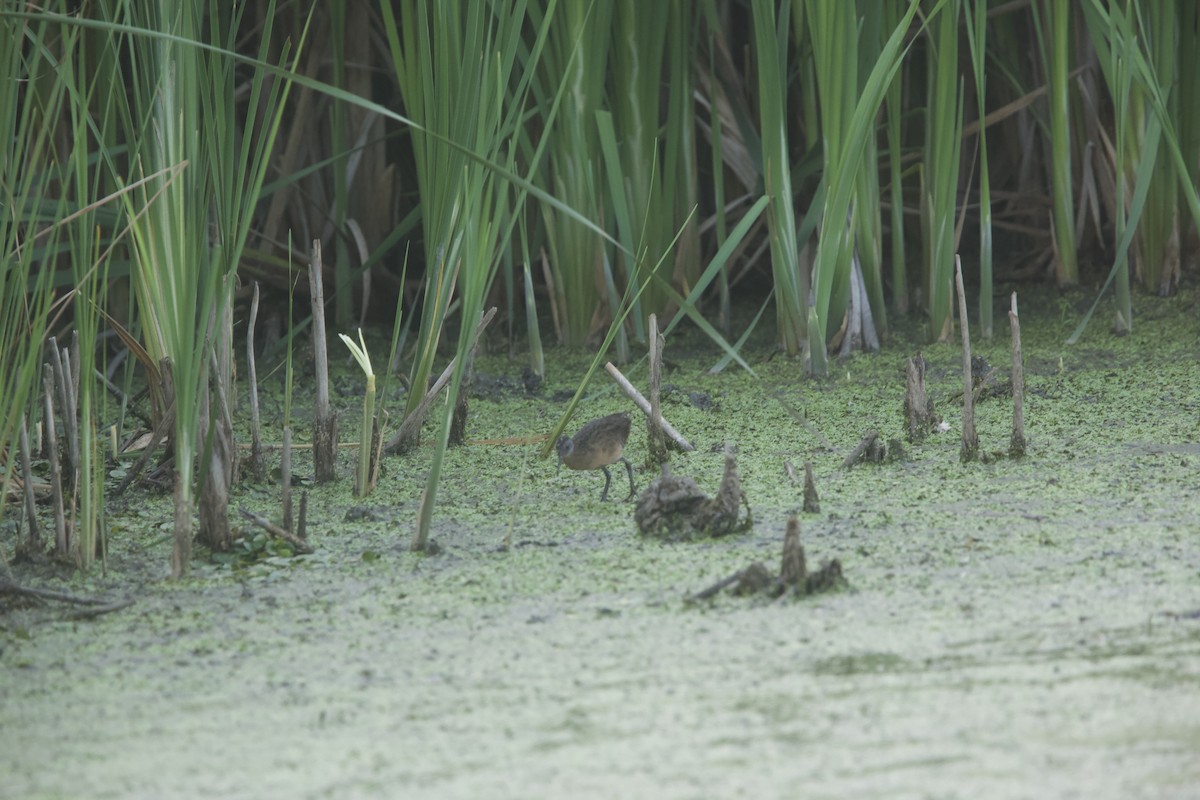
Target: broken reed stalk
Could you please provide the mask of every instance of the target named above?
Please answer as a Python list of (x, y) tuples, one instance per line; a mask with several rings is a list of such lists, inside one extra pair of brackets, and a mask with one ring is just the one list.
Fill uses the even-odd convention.
[(273, 523), (264, 516), (250, 511), (244, 507), (239, 507), (239, 512), (250, 521), (268, 533), (287, 542), (292, 545), (296, 553), (307, 554), (314, 552), (312, 547), (308, 543), (289, 531)]
[(378, 482), (383, 451), (383, 437), (385, 422), (388, 415), (386, 409), (380, 409), (373, 422), (371, 448), (372, 455), (371, 460), (371, 467), (369, 479), (369, 485), (373, 488), (377, 486)]
[(255, 483), (264, 483), (266, 476), (265, 462), (260, 434), (260, 413), (255, 355), (255, 331), (260, 299), (260, 287), (256, 280), (253, 285), (253, 290), (246, 335), (247, 377), (249, 385), (251, 420), (251, 446), (250, 463)]
[(818, 430), (813, 426), (803, 413), (793, 406), (778, 393), (772, 395), (785, 411), (790, 416), (797, 422), (827, 450), (832, 451), (835, 449), (830, 441)]
[(871, 430), (865, 435), (841, 464), (841, 469), (849, 469), (857, 463), (864, 460), (879, 463), (883, 458), (882, 444), (878, 431)]
[(468, 354), (451, 424), (448, 443), (451, 446), (462, 446), (465, 442), (465, 433), (469, 408), (469, 396), (473, 385), (474, 369), (474, 363), (480, 344), (480, 338), (476, 335)]
[(67, 620), (89, 619), (129, 607), (135, 602), (132, 598), (116, 601), (99, 598), (83, 597), (55, 591), (17, 585), (12, 581), (11, 575), (7, 575), (0, 583), (0, 596), (9, 595), (35, 598), (42, 601), (51, 600), (66, 603), (81, 607), (64, 615)]
[(336, 476), (337, 419), (330, 406), (327, 345), (323, 295), (321, 241), (313, 239), (309, 269), (309, 283), (313, 325), (312, 335), (316, 384), (316, 403), (313, 439), (314, 478), (321, 483), (333, 481)]
[(967, 306), (960, 259), (956, 253), (955, 258), (955, 281), (958, 299), (962, 347), (964, 389), (963, 396), (963, 425), (960, 458), (964, 462), (974, 460), (978, 454), (978, 436), (975, 428), (973, 383)]
[(819, 513), (820, 509), (819, 497), (816, 487), (812, 462), (810, 461), (805, 463), (804, 468), (805, 474), (803, 511), (807, 513)]
[(72, 334), (71, 344), (63, 350), (64, 370), (67, 392), (70, 402), (70, 418), (72, 437), (73, 478), (73, 494), (78, 495), (81, 490), (79, 484), (84, 478), (82, 474), (82, 439), (80, 431), (81, 417), (79, 396), (80, 386), (80, 347), (79, 334), (76, 329)]
[[(185, 487), (174, 452), (174, 442), (167, 438), (174, 427), (176, 416), (176, 399), (174, 379), (174, 366), (169, 356), (164, 356), (158, 363), (158, 390), (164, 410), (163, 417), (155, 434), (156, 439), (161, 436), (160, 441), (169, 442), (168, 451), (158, 469), (164, 469), (166, 464), (170, 462), (173, 510), (172, 578), (182, 578), (189, 571), (193, 536), (191, 503), (185, 501)], [(146, 463), (155, 443), (151, 445), (140, 464)]]
[(70, 372), (67, 368), (70, 362), (67, 349), (59, 348), (56, 337), (51, 336), (48, 341), (50, 352), (49, 364), (53, 370), (53, 384), (57, 391), (63, 437), (67, 445), (65, 453), (66, 459), (65, 469), (74, 472), (79, 460), (79, 448), (75, 422), (77, 404), (74, 400), (75, 394), (72, 389)]
[(36, 501), (31, 467), (32, 463), (26, 416), (22, 414), (19, 431), (19, 442), (23, 488), (24, 499), (29, 525), (28, 540), (28, 546), (31, 552), (37, 552), (41, 550), (41, 542), (40, 531), (36, 515)]
[(43, 376), (44, 416), (43, 423), (45, 430), (50, 468), (52, 500), (55, 522), (55, 547), (58, 554), (64, 557), (68, 552), (68, 540), (63, 498), (62, 473), (57, 444), (53, 395), (55, 390), (54, 367), (48, 362), (44, 366)]
[(169, 357), (164, 357), (158, 361), (157, 369), (149, 369), (147, 390), (150, 396), (154, 415), (158, 417), (151, 437), (133, 468), (129, 470), (114, 492), (119, 495), (141, 476), (160, 444), (166, 447), (162, 460), (151, 474), (161, 478), (169, 469), (175, 507), (172, 559), (172, 577), (182, 577), (187, 571), (191, 549), (191, 512), (183, 513), (183, 490), (178, 472), (174, 467), (174, 446), (169, 437), (175, 426), (176, 411), (172, 363)]
[(926, 365), (922, 354), (918, 353), (916, 357), (908, 358), (906, 368), (906, 394), (904, 404), (904, 410), (909, 442), (920, 443), (933, 430), (936, 423), (932, 402), (927, 393), (925, 385), (925, 375)]
[(669, 454), (667, 440), (662, 427), (662, 417), (660, 401), (661, 391), (662, 351), (666, 339), (659, 332), (657, 314), (650, 314), (649, 319), (649, 395), (650, 413), (647, 423), (649, 461), (657, 466), (669, 461)]
[[(24, 586), (15, 583), (7, 576), (0, 581), (0, 595), (17, 596), (68, 603), (68, 604), (88, 606), (108, 606), (113, 602), (107, 599), (82, 596), (41, 588)], [(130, 604), (134, 601), (128, 600), (125, 605)]]
[(78, 608), (68, 612), (64, 615), (64, 619), (69, 620), (82, 620), (91, 619), (109, 613), (125, 609), (133, 605), (136, 601), (132, 597), (102, 605), (95, 605)]
[[(145, 469), (158, 446), (165, 441), (174, 428), (175, 410), (173, 402), (168, 405), (166, 412), (153, 432), (150, 440), (132, 469), (127, 472), (125, 477), (115, 491), (115, 495), (121, 495), (141, 474)], [(164, 358), (161, 363), (164, 368), (169, 364), (169, 359)], [(161, 375), (168, 374), (161, 371)]]
[(191, 510), (184, 500), (184, 485), (177, 464), (172, 469), (173, 502), (174, 514), (173, 524), (172, 577), (178, 579), (186, 575), (189, 569), (192, 544)]
[[(620, 387), (635, 403), (649, 419), (652, 419), (651, 407), (649, 402), (611, 362), (606, 362), (605, 368)], [(660, 412), (659, 428), (685, 452), (689, 452), (695, 449), (668, 421), (661, 417)]]
[(1010, 457), (1019, 458), (1026, 453), (1026, 442), (1024, 429), (1023, 408), (1024, 380), (1022, 351), (1016, 291), (1011, 294), (1011, 305), (1009, 314), (1012, 342), (1012, 372), (1011, 377), (1013, 404), (1013, 423), (1009, 451)]
[(302, 541), (307, 542), (307, 490), (303, 490), (301, 494), (297, 519), (296, 535)]
[(787, 588), (803, 590), (807, 575), (805, 554), (800, 541), (800, 524), (797, 516), (791, 515), (788, 520), (782, 553), (780, 576), (781, 583)]
[[(384, 447), (383, 452), (389, 454), (404, 452), (416, 442), (416, 434), (424, 420), (429, 407), (435, 398), (448, 383), (452, 377), (457, 359), (457, 355), (449, 363), (443, 372), (429, 389), (418, 405), (403, 421)], [(493, 307), (483, 314), (472, 333), (472, 348), (497, 312), (497, 307)]]
[(231, 406), (232, 400), (232, 306), (227, 304), (220, 312), (222, 319), (217, 321), (215, 308), (210, 319), (210, 329), (215, 331), (216, 346), (209, 349), (209, 369), (205, 375), (199, 399), (199, 438), (209, 444), (201, 450), (200, 459), (204, 476), (199, 495), (198, 520), (198, 537), (212, 552), (227, 552), (232, 548), (233, 534), (229, 520), (229, 492), (237, 478), (236, 445), (234, 438)]
[(418, 405), (401, 423), (396, 432), (389, 440), (384, 449), (384, 453), (397, 453), (407, 449), (407, 443), (416, 441), (415, 432), (423, 422), (428, 409), (436, 397), (449, 382), (452, 376), (457, 358), (456, 355), (430, 387)]
[(283, 528), (290, 532), (292, 528), (291, 468), (291, 457), (292, 453), (291, 442), (292, 434), (290, 426), (284, 428), (283, 435), (280, 470), (281, 470), (281, 495)]
[(472, 384), (472, 370), (469, 365), (465, 370), (452, 417), (447, 446), (456, 447), (465, 444), (465, 432), (469, 409), (469, 396)]
[[(725, 461), (722, 479), (716, 495), (711, 502), (708, 509), (709, 517), (708, 530), (710, 535), (719, 536), (751, 529), (753, 522), (752, 512), (746, 494), (742, 488), (733, 449), (727, 440), (724, 445), (724, 453)], [(741, 522), (737, 521), (741, 505), (746, 507), (747, 515)]]

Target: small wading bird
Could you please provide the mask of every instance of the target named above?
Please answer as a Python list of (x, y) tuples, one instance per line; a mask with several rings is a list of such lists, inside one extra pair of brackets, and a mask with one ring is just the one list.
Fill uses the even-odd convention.
[(588, 422), (572, 437), (561, 436), (556, 444), (559, 468), (565, 463), (568, 468), (576, 470), (589, 470), (600, 469), (605, 473), (606, 482), (600, 500), (606, 500), (612, 478), (608, 466), (618, 461), (623, 462), (629, 476), (630, 490), (627, 500), (633, 497), (635, 491), (631, 464), (622, 454), (630, 432), (630, 421), (628, 413), (617, 413)]

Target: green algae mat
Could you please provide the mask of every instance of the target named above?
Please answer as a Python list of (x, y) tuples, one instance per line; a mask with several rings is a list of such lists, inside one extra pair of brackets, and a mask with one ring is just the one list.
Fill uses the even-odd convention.
[[(61, 608), (5, 600), (0, 626), (0, 797), (478, 798), (482, 797), (1193, 798), (1200, 779), (1200, 294), (1193, 285), (1169, 300), (1141, 299), (1132, 335), (1116, 339), (1097, 320), (1076, 346), (1062, 344), (1092, 299), (1084, 292), (1022, 300), (1028, 454), (1006, 458), (1013, 406), (1002, 392), (976, 404), (982, 461), (960, 463), (960, 350), (896, 332), (882, 352), (832, 363), (830, 380), (814, 381), (763, 342), (746, 352), (757, 379), (735, 368), (710, 375), (719, 353), (684, 332), (667, 342), (664, 413), (697, 449), (673, 456), (672, 471), (714, 494), (731, 444), (754, 520), (747, 533), (670, 545), (638, 535), (631, 502), (599, 502), (603, 474), (562, 470), (535, 455), (542, 442), (512, 444), (550, 432), (586, 364), (583, 355), (558, 354), (541, 387), (520, 380), (521, 361), (481, 356), (465, 445), (446, 456), (432, 556), (407, 552), (430, 458), (427, 450), (386, 460), (379, 490), (365, 499), (351, 496), (355, 451), (343, 449), (337, 485), (313, 486), (303, 452), (294, 471), (308, 493), (309, 556), (259, 553), (224, 564), (198, 554), (189, 580), (168, 582), (171, 498), (142, 490), (111, 504), (108, 571), (82, 577), (45, 564), (13, 564), (18, 583), (136, 602), (125, 610), (73, 620)], [(686, 599), (757, 560), (776, 570), (788, 517), (801, 510), (803, 463), (812, 462), (821, 511), (798, 514), (808, 564), (839, 558), (848, 585), (840, 591), (778, 600), (719, 593), (699, 603)], [(884, 464), (841, 465), (867, 431), (902, 439), (905, 361), (920, 349), (926, 360), (928, 389), (946, 429)], [(572, 424), (633, 407), (600, 374)], [(656, 475), (645, 467), (645, 429), (637, 411), (628, 447), (639, 491)], [(278, 488), (245, 486), (234, 504), (277, 516)], [(1009, 365), (1007, 328), (973, 347), (1004, 377)], [(340, 396), (342, 439), (356, 441), (358, 397)], [(9, 525), (0, 541), (11, 554), (18, 534)], [(625, 369), (643, 387), (645, 365)]]

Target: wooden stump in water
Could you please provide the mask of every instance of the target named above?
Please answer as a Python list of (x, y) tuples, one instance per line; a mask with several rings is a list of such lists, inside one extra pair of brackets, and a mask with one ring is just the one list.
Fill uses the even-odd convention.
[(814, 477), (812, 462), (805, 462), (804, 494), (803, 511), (807, 513), (819, 513), (820, 509), (820, 505)]
[(780, 580), (785, 587), (793, 589), (803, 586), (807, 575), (805, 554), (799, 538), (800, 525), (797, 517), (793, 514), (788, 521), (783, 547), (780, 576)]
[(904, 403), (904, 414), (909, 442), (918, 443), (924, 440), (935, 428), (938, 423), (932, 400), (927, 394), (925, 384), (926, 361), (919, 352), (915, 357), (911, 357), (907, 360), (906, 371), (906, 393)]

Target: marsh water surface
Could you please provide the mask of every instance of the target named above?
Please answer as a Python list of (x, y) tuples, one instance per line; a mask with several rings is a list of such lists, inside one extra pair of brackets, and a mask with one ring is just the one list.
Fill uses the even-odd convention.
[[(734, 444), (755, 527), (742, 537), (671, 545), (639, 537), (629, 503), (598, 501), (603, 476), (555, 470), (532, 446), (494, 443), (548, 432), (585, 365), (580, 356), (561, 355), (542, 389), (526, 392), (517, 360), (483, 357), (468, 430), (471, 443), (448, 454), (434, 535), (440, 556), (407, 552), (430, 453), (388, 459), (379, 491), (364, 500), (351, 496), (354, 451), (342, 452), (343, 481), (308, 488), (311, 555), (228, 566), (198, 556), (188, 580), (168, 581), (170, 497), (143, 492), (111, 504), (108, 571), (81, 577), (58, 566), (15, 564), (21, 583), (137, 600), (130, 609), (89, 620), (67, 621), (59, 608), (9, 606), (0, 623), (0, 797), (407, 797), (1187, 798), (1196, 796), (1200, 778), (1200, 321), (1195, 286), (1169, 301), (1142, 300), (1132, 336), (1114, 339), (1098, 320), (1074, 348), (1062, 344), (1090, 297), (1078, 292), (1058, 311), (1030, 313), (1025, 321), (1027, 457), (1007, 459), (1011, 404), (1003, 395), (979, 402), (977, 424), (986, 461), (960, 463), (959, 350), (950, 344), (925, 346), (931, 394), (950, 428), (888, 465), (839, 466), (866, 430), (901, 437), (904, 359), (920, 348), (898, 335), (882, 353), (834, 363), (829, 381), (804, 380), (797, 365), (764, 349), (750, 358), (757, 380), (735, 369), (709, 376), (716, 354), (692, 340), (667, 341), (666, 415), (698, 448), (673, 460), (673, 469), (715, 492), (726, 440)], [(809, 565), (837, 556), (851, 587), (841, 592), (776, 602), (725, 595), (696, 605), (684, 598), (756, 560), (777, 567), (786, 519), (803, 497), (784, 469), (813, 461), (822, 511), (801, 516)], [(573, 424), (629, 406), (616, 391), (592, 391)], [(235, 502), (276, 515), (277, 488), (245, 486)], [(1007, 330), (977, 349), (1004, 375), (1008, 370)], [(628, 450), (640, 489), (647, 484), (644, 431), (637, 426)], [(342, 438), (352, 439), (359, 400), (342, 396)], [(783, 410), (776, 393), (800, 409), (831, 450)], [(644, 385), (644, 366), (628, 373)]]

